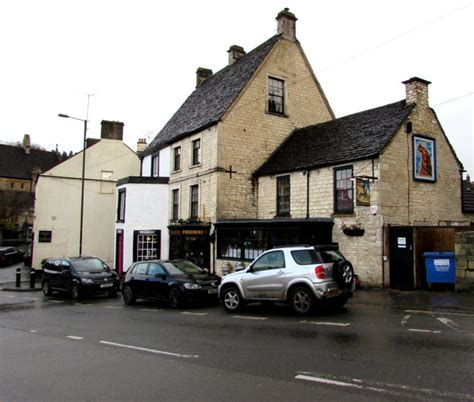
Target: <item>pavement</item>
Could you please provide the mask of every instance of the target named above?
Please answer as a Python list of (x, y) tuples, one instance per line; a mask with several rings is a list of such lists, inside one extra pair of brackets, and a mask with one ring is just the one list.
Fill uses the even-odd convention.
[[(355, 292), (354, 298), (349, 301), (349, 304), (356, 304), (377, 306), (384, 308), (406, 310), (435, 311), (448, 311), (460, 313), (474, 313), (474, 292), (418, 290), (406, 291), (377, 288), (361, 288)], [(20, 292), (25, 293), (41, 291), (41, 283), (40, 278), (37, 278), (34, 289), (30, 288), (30, 269), (20, 263), (15, 265), (0, 268), (0, 291), (11, 292)], [(17, 268), (21, 268), (21, 286), (17, 289), (15, 281)], [(0, 297), (0, 307), (4, 304), (10, 305), (15, 302), (8, 298)]]

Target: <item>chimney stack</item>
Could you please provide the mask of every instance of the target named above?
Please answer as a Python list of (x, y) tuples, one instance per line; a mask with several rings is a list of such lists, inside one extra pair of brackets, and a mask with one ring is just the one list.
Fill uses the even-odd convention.
[(408, 80), (402, 82), (406, 88), (406, 100), (407, 104), (415, 104), (419, 106), (425, 107), (429, 107), (428, 85), (432, 83), (417, 77), (413, 77)]
[(295, 42), (296, 40), (296, 23), (297, 19), (293, 13), (289, 12), (289, 8), (285, 8), (284, 10), (280, 12), (276, 18), (277, 22), (277, 31), (278, 35), (282, 35), (282, 37), (288, 40)]
[(205, 80), (212, 76), (213, 72), (211, 69), (207, 69), (205, 68), (199, 67), (196, 72), (196, 88), (197, 88), (203, 84)]
[(145, 138), (139, 138), (137, 144), (137, 153), (141, 153), (145, 150), (147, 146), (147, 142)]
[(101, 123), (101, 139), (123, 140), (123, 129), (124, 123), (115, 121), (109, 121), (103, 120)]
[(228, 64), (231, 65), (238, 60), (244, 55), (246, 54), (246, 53), (243, 47), (236, 45), (231, 45), (228, 51), (229, 54), (228, 59)]
[(30, 154), (31, 147), (30, 136), (29, 134), (25, 134), (23, 140), (23, 147), (25, 154)]

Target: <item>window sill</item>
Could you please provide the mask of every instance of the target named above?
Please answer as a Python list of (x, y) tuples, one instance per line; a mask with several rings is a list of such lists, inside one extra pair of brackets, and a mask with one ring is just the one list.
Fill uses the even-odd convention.
[(200, 163), (192, 165), (189, 166), (190, 169), (201, 167), (203, 165)]
[(174, 170), (171, 172), (172, 174), (179, 173), (183, 170), (181, 169), (177, 169), (179, 170)]
[(287, 114), (283, 113), (271, 112), (267, 110), (264, 112), (269, 115), (281, 117), (285, 118), (289, 118), (289, 116)]
[(331, 217), (335, 218), (340, 217), (345, 217), (345, 218), (349, 216), (354, 216), (355, 218), (356, 214), (353, 212), (355, 211), (349, 211), (345, 212), (341, 211), (339, 211), (332, 214)]
[(276, 218), (291, 218), (291, 214), (287, 213), (289, 214), (277, 214), (273, 217)]

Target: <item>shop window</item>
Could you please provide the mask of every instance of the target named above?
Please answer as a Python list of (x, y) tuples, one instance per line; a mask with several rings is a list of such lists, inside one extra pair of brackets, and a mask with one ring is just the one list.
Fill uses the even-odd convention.
[(352, 166), (343, 167), (334, 169), (334, 209), (335, 213), (353, 213), (353, 183), (351, 179), (353, 175), (353, 170)]
[(144, 261), (154, 259), (160, 259), (160, 254), (161, 232), (157, 230), (144, 230), (140, 231), (134, 231), (134, 262), (139, 261)]

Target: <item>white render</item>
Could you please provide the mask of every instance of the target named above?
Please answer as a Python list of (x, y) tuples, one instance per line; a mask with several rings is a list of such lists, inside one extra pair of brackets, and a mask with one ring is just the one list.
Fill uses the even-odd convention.
[(133, 261), (133, 253), (134, 231), (143, 230), (161, 230), (161, 259), (167, 259), (169, 254), (168, 215), (168, 184), (163, 184), (128, 183), (117, 187), (117, 194), (119, 189), (126, 188), (125, 223), (116, 222), (116, 230), (123, 230), (124, 236), (123, 259), (123, 271), (126, 272)]
[[(169, 197), (169, 188), (168, 184), (151, 183), (126, 183), (117, 187), (117, 194), (120, 189), (126, 189), (125, 216), (125, 222), (116, 222), (115, 227), (115, 233), (119, 230), (123, 230), (123, 272), (127, 271), (129, 267), (133, 262), (134, 232), (141, 230), (159, 230), (161, 233), (161, 259), (167, 259), (169, 255), (169, 235), (168, 231)], [(159, 150), (159, 158), (160, 164), (159, 169), (160, 177), (165, 178), (169, 177), (170, 171), (170, 156), (171, 148), (167, 147)], [(151, 167), (152, 155), (147, 155), (142, 159), (141, 177), (151, 177)], [(118, 204), (118, 197), (116, 194), (116, 208)]]
[[(101, 139), (100, 141), (86, 149), (86, 157), (83, 238), (82, 255), (96, 255), (113, 267), (114, 257), (114, 229), (116, 217), (116, 182), (123, 177), (139, 174), (140, 164), (137, 154), (121, 141), (113, 139)], [(34, 244), (33, 267), (40, 268), (42, 259), (57, 256), (73, 256), (79, 254), (79, 239), (82, 163), (83, 153), (81, 152), (39, 176), (36, 191), (34, 229)], [(52, 231), (51, 243), (38, 243), (39, 231)]]

